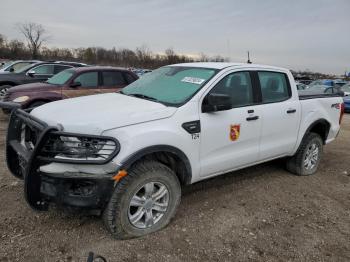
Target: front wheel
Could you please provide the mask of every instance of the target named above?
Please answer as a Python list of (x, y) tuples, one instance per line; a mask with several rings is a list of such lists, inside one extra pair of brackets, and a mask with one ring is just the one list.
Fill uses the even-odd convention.
[(116, 239), (125, 239), (139, 237), (154, 232), (163, 228), (167, 225), (175, 214), (181, 198), (181, 187), (178, 179), (175, 173), (165, 165), (155, 161), (144, 161), (136, 164), (129, 170), (128, 175), (121, 180), (116, 186), (111, 198), (103, 214), (103, 220), (108, 230)]
[(287, 170), (297, 175), (310, 175), (315, 174), (317, 170), (322, 156), (323, 150), (323, 143), (322, 139), (319, 134), (313, 133), (309, 133), (304, 137), (298, 150), (291, 158), (287, 160)]
[(12, 86), (8, 85), (2, 85), (4, 86), (0, 86), (0, 100), (1, 102), (4, 98), (7, 92)]

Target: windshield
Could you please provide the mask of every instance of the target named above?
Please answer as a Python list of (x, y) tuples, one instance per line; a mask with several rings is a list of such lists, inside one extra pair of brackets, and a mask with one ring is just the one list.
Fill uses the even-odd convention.
[(59, 73), (48, 79), (46, 82), (50, 84), (57, 85), (62, 85), (66, 83), (71, 77), (74, 73), (74, 70), (70, 69), (68, 69), (63, 71), (62, 71)]
[(7, 62), (0, 66), (0, 68), (6, 68), (14, 63), (13, 61), (8, 61), (10, 62)]
[(167, 66), (158, 69), (150, 73), (144, 75), (143, 77), (124, 88), (121, 94), (131, 95), (160, 102), (169, 105), (179, 105), (184, 103), (188, 100), (210, 80), (218, 71), (217, 69), (187, 67)]

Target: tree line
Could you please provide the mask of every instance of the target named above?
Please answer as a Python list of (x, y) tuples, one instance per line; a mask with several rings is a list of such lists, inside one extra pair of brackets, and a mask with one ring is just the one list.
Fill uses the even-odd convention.
[(124, 67), (157, 68), (164, 65), (177, 63), (194, 62), (200, 61), (203, 62), (210, 62), (208, 61), (221, 62), (229, 60), (221, 56), (209, 57), (202, 53), (195, 58), (190, 56), (177, 54), (172, 48), (165, 50), (164, 54), (153, 53), (147, 46), (142, 46), (133, 50), (126, 48), (115, 48), (107, 49), (103, 47), (60, 48), (56, 47), (49, 47), (44, 45), (51, 37), (42, 25), (34, 23), (26, 23), (22, 24), (17, 24), (16, 27), (20, 33), (24, 36), (26, 42), (15, 39), (8, 40), (4, 35), (0, 34), (0, 58), (13, 60), (22, 59), (56, 60), (74, 61), (87, 63), (88, 64), (105, 65), (120, 66)]

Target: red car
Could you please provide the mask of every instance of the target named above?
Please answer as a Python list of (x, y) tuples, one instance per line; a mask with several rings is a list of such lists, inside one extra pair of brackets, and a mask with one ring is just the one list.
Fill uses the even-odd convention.
[(75, 97), (102, 93), (115, 92), (138, 79), (138, 76), (132, 72), (125, 69), (112, 67), (90, 66), (92, 67), (83, 67), (67, 69), (55, 75), (43, 83), (33, 83), (16, 86), (9, 89), (3, 100), (5, 102), (14, 102), (20, 104), (23, 109), (36, 107), (49, 102)]

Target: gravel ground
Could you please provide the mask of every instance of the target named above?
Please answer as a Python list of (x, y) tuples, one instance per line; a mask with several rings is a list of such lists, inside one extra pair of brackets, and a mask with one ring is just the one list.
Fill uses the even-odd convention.
[(231, 173), (184, 188), (182, 202), (175, 218), (166, 229), (142, 238), (124, 241), (116, 241), (108, 235), (100, 219), (96, 217), (52, 211), (41, 213), (30, 210), (23, 197), (23, 183), (10, 175), (4, 161), (4, 143), (7, 120), (1, 113), (0, 118), (0, 261), (86, 261), (89, 250), (105, 256), (109, 261), (350, 261), (350, 141), (350, 115), (345, 116), (340, 135), (335, 142), (326, 146), (323, 159), (318, 174), (308, 177), (297, 177), (286, 172), (281, 161), (275, 161)]

